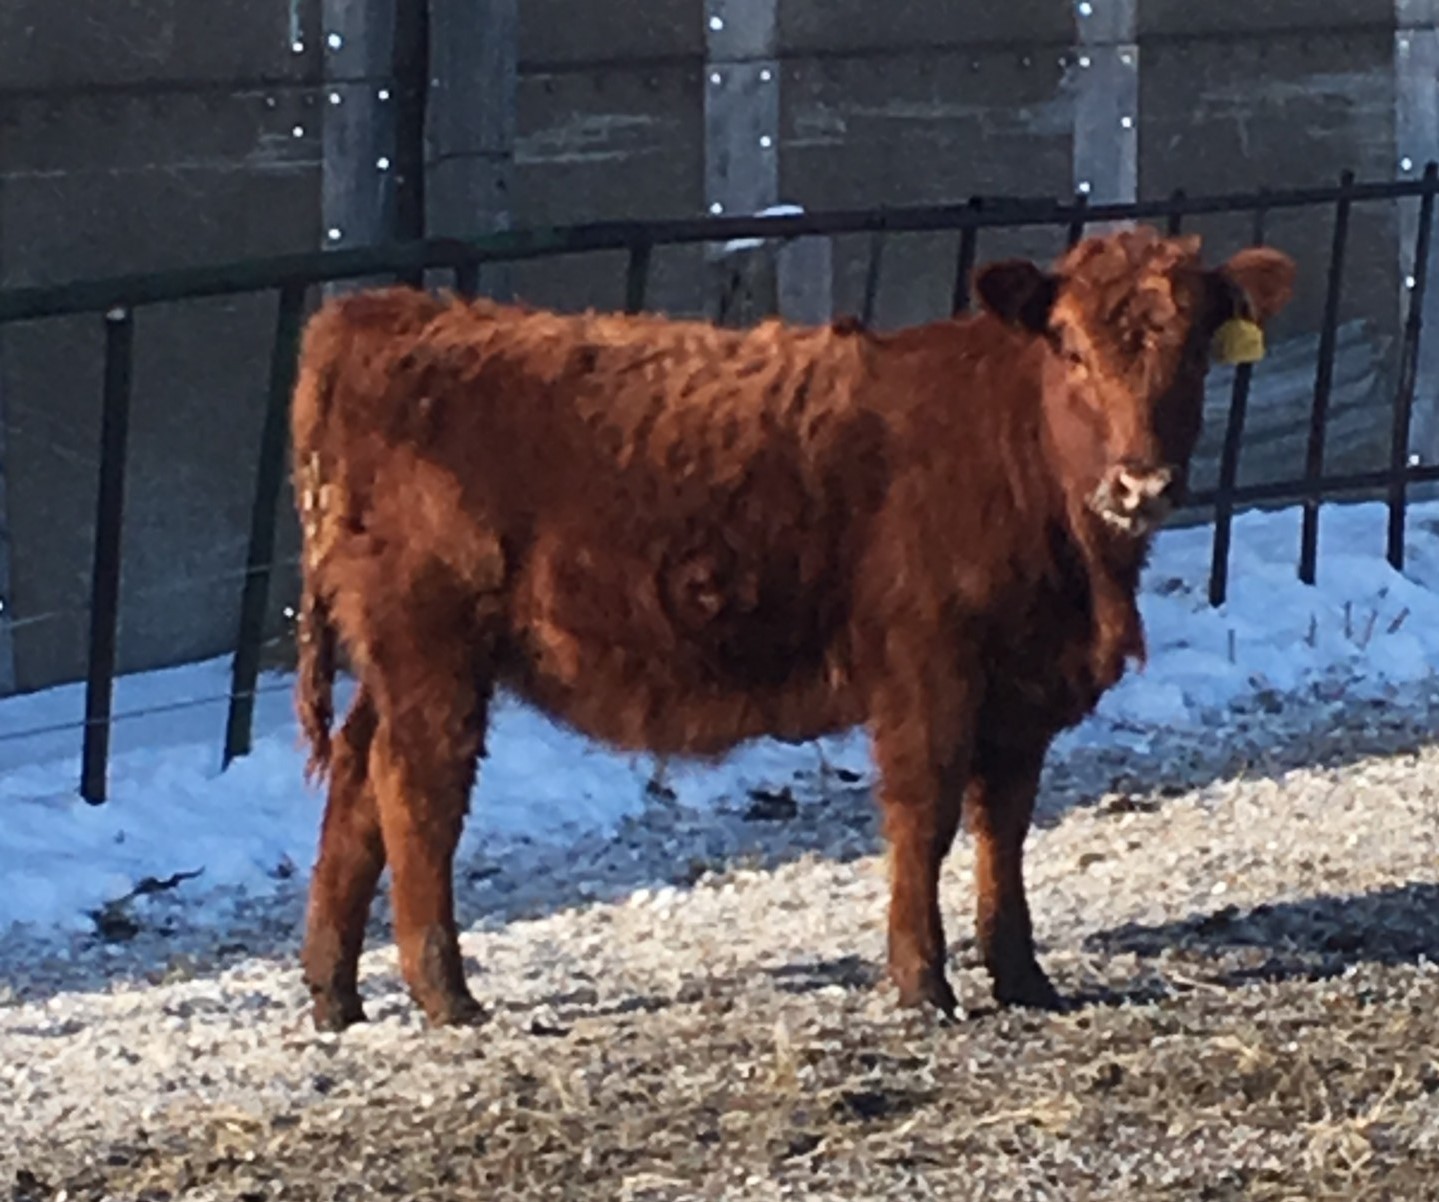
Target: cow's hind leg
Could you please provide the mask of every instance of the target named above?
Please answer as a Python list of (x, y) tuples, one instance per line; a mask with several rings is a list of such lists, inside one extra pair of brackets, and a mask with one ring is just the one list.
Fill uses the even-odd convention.
[(881, 775), (884, 828), (890, 846), (891, 890), (888, 935), (888, 970), (903, 1007), (933, 1006), (946, 1016), (953, 1016), (958, 1002), (945, 973), (946, 943), (939, 898), (939, 875), (960, 823), (964, 768), (961, 749), (935, 759), (927, 738), (914, 739), (915, 729), (875, 734), (875, 755)]
[(1043, 749), (1020, 751), (981, 746), (976, 756), (965, 799), (968, 825), (976, 841), (977, 935), (981, 953), (992, 980), (994, 997), (998, 1002), (1047, 1009), (1061, 1009), (1062, 1000), (1036, 959), (1031, 920), (1023, 877), (1023, 846), (1031, 821), (1044, 755)]
[(358, 964), (368, 912), (385, 858), (374, 793), (368, 778), (368, 764), (376, 723), (375, 709), (368, 693), (361, 688), (336, 739), (332, 755), (329, 789), (318, 854), (310, 889), (303, 957), (304, 977), (312, 997), (314, 1023), (321, 1030), (338, 1030), (365, 1019), (357, 988)]
[(489, 697), (467, 661), (445, 663), (430, 656), (420, 663), (413, 660), (394, 676), (393, 705), (383, 705), (370, 761), (386, 854), (391, 872), (395, 932), (402, 974), (416, 1002), (434, 1026), (478, 1021), (482, 1014), (465, 983), (454, 914), (453, 863), (475, 777)]

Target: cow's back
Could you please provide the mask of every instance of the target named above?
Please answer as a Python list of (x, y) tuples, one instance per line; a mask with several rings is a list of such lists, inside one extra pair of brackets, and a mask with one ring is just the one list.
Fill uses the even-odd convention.
[(620, 744), (704, 752), (768, 730), (799, 736), (858, 720), (843, 700), (852, 581), (867, 523), (887, 491), (885, 422), (860, 402), (869, 341), (860, 333), (766, 325), (745, 333), (661, 319), (531, 313), (483, 303), (442, 308), (417, 332), (389, 333), (362, 353), (339, 365), (321, 443), (336, 443), (337, 498), (349, 509), (355, 591), (376, 593), (420, 586), (437, 564), (482, 599), (479, 609), (500, 631), (506, 676), (523, 693), (582, 728)]

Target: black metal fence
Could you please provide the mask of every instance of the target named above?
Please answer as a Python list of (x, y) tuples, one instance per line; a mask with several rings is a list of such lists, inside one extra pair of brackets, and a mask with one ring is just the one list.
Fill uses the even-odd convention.
[[(1300, 478), (1241, 486), (1237, 482), (1251, 378), (1248, 364), (1236, 370), (1215, 488), (1192, 494), (1190, 508), (1212, 508), (1216, 522), (1208, 595), (1215, 606), (1225, 599), (1233, 514), (1242, 503), (1298, 501), (1304, 508), (1297, 572), (1306, 583), (1315, 582), (1320, 504), (1326, 498), (1383, 489), (1389, 506), (1387, 558), (1396, 569), (1403, 567), (1407, 493), (1413, 484), (1439, 481), (1439, 466), (1410, 463), (1409, 442), (1439, 164), (1430, 162), (1419, 179), (1358, 184), (1348, 172), (1332, 187), (1190, 197), (1180, 191), (1158, 201), (1094, 205), (1083, 194), (1068, 202), (975, 198), (961, 204), (897, 209), (639, 223), (611, 223), (509, 231), (473, 240), (434, 239), (40, 287), (0, 290), (0, 324), (88, 314), (100, 317), (106, 354), (91, 598), (81, 792), (93, 804), (105, 800), (115, 664), (135, 309), (163, 303), (244, 293), (276, 292), (277, 314), (223, 749), (225, 765), (250, 750), (266, 607), (273, 569), (276, 514), (286, 468), (287, 414), (308, 290), (323, 283), (379, 277), (414, 280), (427, 271), (451, 272), (458, 292), (474, 295), (481, 265), (606, 250), (628, 251), (624, 304), (629, 312), (643, 309), (654, 247), (745, 239), (869, 233), (872, 242), (861, 316), (871, 317), (880, 279), (884, 241), (890, 234), (949, 231), (958, 233), (952, 305), (955, 313), (967, 308), (983, 230), (1053, 227), (1064, 229), (1072, 245), (1090, 224), (1162, 219), (1170, 233), (1180, 232), (1187, 216), (1252, 213), (1252, 241), (1264, 241), (1267, 216), (1281, 209), (1332, 208), (1333, 230), (1304, 470)], [(1389, 465), (1379, 471), (1325, 474), (1324, 448), (1351, 211), (1354, 204), (1419, 198), (1420, 213), (1393, 407)]]

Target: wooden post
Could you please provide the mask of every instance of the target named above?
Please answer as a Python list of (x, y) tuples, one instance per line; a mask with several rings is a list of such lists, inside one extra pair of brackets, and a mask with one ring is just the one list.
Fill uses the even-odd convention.
[(1127, 202), (1136, 199), (1138, 178), (1139, 66), (1135, 0), (1081, 0), (1074, 6), (1077, 45), (1067, 78), (1074, 95), (1073, 178), (1075, 192), (1095, 203)]
[(756, 213), (777, 204), (779, 190), (778, 142), (780, 69), (776, 54), (776, 0), (706, 0), (705, 145), (705, 204), (710, 215), (742, 216)]
[[(1439, 20), (1439, 0), (1395, 0), (1396, 24), (1394, 56), (1395, 72), (1395, 171), (1398, 178), (1419, 178), (1439, 141)], [(1409, 448), (1411, 455), (1426, 464), (1439, 463), (1439, 337), (1421, 340), (1414, 368), (1413, 415)], [(1410, 293), (1418, 272), (1412, 257), (1418, 242), (1419, 201), (1411, 200), (1398, 203), (1397, 250), (1400, 260), (1399, 312), (1402, 319), (1408, 311)], [(1423, 295), (1422, 325), (1432, 333), (1439, 325), (1439, 290), (1431, 286)], [(1439, 274), (1439, 241), (1431, 245), (1427, 273), (1431, 283)]]
[[(780, 198), (779, 126), (781, 73), (778, 57), (777, 0), (705, 0), (706, 60), (704, 86), (705, 142), (705, 207), (710, 215), (743, 216), (775, 208)], [(737, 249), (711, 244), (707, 251), (715, 273), (717, 296), (712, 307), (723, 320), (741, 325), (774, 311), (793, 321), (819, 324), (832, 316), (832, 256), (830, 239), (818, 237)]]
[[(395, 0), (322, 0), (320, 34), (325, 83), (318, 118), (321, 123), (321, 245), (330, 250), (374, 245), (396, 237), (396, 178), (403, 168), (396, 144), (396, 115), (401, 103), (393, 80)], [(323, 286), (325, 296), (391, 280), (353, 279)]]
[[(395, 237), (397, 156), (396, 119), (399, 103), (392, 74), (397, 0), (323, 0), (321, 36), (324, 60), (322, 191), (322, 244), (328, 248), (357, 247), (383, 242)], [(327, 291), (357, 286), (365, 281), (330, 286)]]
[[(516, 122), (518, 21), (517, 0), (431, 0), (430, 40), (431, 84), (428, 133), (429, 150), (427, 215), (429, 235), (470, 237), (509, 228)], [(478, 291), (497, 298), (507, 298), (511, 291), (508, 265), (494, 264), (481, 267)]]

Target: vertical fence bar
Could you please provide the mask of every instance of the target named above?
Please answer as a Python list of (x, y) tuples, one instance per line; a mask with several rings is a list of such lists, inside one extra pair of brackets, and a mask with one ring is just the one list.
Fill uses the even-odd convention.
[(882, 228), (877, 228), (871, 233), (870, 246), (861, 311), (861, 323), (867, 327), (872, 327), (877, 300), (878, 289), (881, 277), (886, 231)]
[(289, 283), (280, 290), (269, 378), (269, 387), (255, 483), (245, 575), (241, 597), (236, 649), (232, 662), (232, 674), (223, 758), (223, 767), (251, 751), (255, 699), (265, 615), (273, 566), (277, 506), (284, 476), (289, 404), (294, 382), (306, 287), (304, 283)]
[(625, 298), (625, 312), (632, 314), (636, 314), (642, 311), (646, 305), (652, 249), (652, 244), (646, 241), (635, 243), (630, 247), (626, 273)]
[(1176, 188), (1170, 195), (1170, 207), (1167, 219), (1167, 233), (1171, 238), (1181, 235), (1184, 215), (1184, 206), (1187, 194), (1183, 188)]
[(1083, 238), (1087, 220), (1084, 214), (1088, 207), (1089, 198), (1087, 193), (1080, 192), (1075, 194), (1074, 203), (1077, 211), (1072, 218), (1068, 228), (1067, 237), (1067, 246), (1072, 248)]
[(480, 267), (478, 262), (474, 260), (464, 260), (454, 268), (454, 279), (455, 289), (458, 294), (468, 300), (474, 299), (478, 295)]
[[(1215, 525), (1208, 595), (1211, 606), (1221, 606), (1226, 598), (1235, 490), (1252, 375), (1252, 364), (1244, 363), (1236, 366), (1226, 428), (1221, 455), (1215, 503)], [(1252, 243), (1257, 246), (1264, 244), (1266, 233), (1266, 210), (1262, 205), (1255, 210)]]
[(1430, 250), (1436, 186), (1439, 181), (1439, 164), (1432, 161), (1426, 165), (1423, 177), (1425, 188), (1421, 201), (1408, 310), (1401, 349), (1398, 381), (1393, 417), (1388, 498), (1387, 559), (1396, 570), (1403, 570), (1408, 477), (1409, 445)]
[[(1320, 337), (1314, 396), (1311, 414), (1304, 479), (1310, 487), (1322, 477), (1329, 401), (1331, 393), (1339, 311), (1352, 198), (1349, 194), (1354, 182), (1354, 172), (1345, 170), (1340, 179), (1340, 192), (1336, 207), (1323, 320)], [(1312, 493), (1304, 498), (1303, 506), (1299, 576), (1302, 582), (1313, 585), (1316, 581), (1318, 525), (1320, 498)]]
[[(952, 315), (959, 315), (969, 308), (973, 275), (977, 256), (978, 227), (971, 225), (962, 229), (957, 257), (951, 311)], [(971, 211), (977, 213), (983, 205), (980, 197), (971, 197), (967, 205)]]
[(80, 793), (89, 804), (98, 805), (106, 801), (110, 731), (116, 656), (126, 462), (133, 373), (133, 312), (121, 306), (105, 313), (105, 357), (99, 469), (92, 574), (89, 645)]

